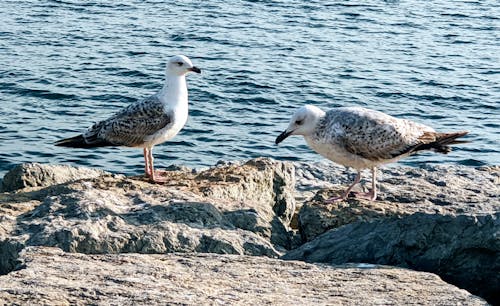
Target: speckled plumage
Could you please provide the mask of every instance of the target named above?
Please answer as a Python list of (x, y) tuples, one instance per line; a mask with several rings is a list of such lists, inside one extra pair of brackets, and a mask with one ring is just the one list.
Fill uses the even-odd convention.
[(421, 144), (429, 143), (436, 140), (435, 131), (427, 126), (407, 120), (393, 117), (378, 111), (357, 107), (341, 107), (327, 112), (319, 121), (312, 135), (305, 137), (307, 142), (322, 155), (340, 164), (358, 169), (370, 168), (376, 165), (394, 161), (410, 153), (412, 149)]
[(185, 125), (188, 115), (188, 94), (185, 75), (189, 72), (201, 73), (200, 69), (194, 66), (188, 58), (180, 54), (169, 59), (166, 69), (166, 77), (164, 86), (158, 93), (136, 103), (130, 105), (107, 119), (97, 122), (80, 135), (60, 140), (55, 143), (56, 146), (79, 148), (90, 148), (106, 146), (119, 146), (142, 147), (145, 161), (145, 173), (155, 182), (161, 181), (155, 173), (152, 152), (153, 147), (174, 137)]
[(166, 111), (164, 106), (156, 94), (146, 99), (134, 104), (130, 105), (106, 120), (101, 121), (95, 124), (86, 131), (83, 135), (86, 142), (90, 144), (101, 142), (107, 142), (113, 145), (128, 146), (135, 147), (148, 146), (149, 138), (159, 131), (166, 128), (168, 129), (168, 125), (174, 122), (174, 113), (168, 110)]
[(325, 112), (315, 106), (307, 105), (297, 110), (290, 121), (288, 128), (276, 138), (276, 145), (291, 135), (303, 135), (309, 146), (318, 153), (336, 163), (356, 169), (358, 173), (354, 181), (341, 196), (328, 199), (327, 202), (345, 199), (349, 195), (350, 191), (360, 180), (362, 169), (372, 169), (372, 191), (358, 195), (372, 200), (376, 200), (376, 167), (382, 164), (393, 162), (418, 151), (425, 150), (431, 150), (441, 153), (447, 153), (452, 150), (449, 145), (454, 144), (465, 143), (456, 139), (468, 133), (464, 131), (447, 133), (439, 133), (430, 127), (408, 120), (395, 118), (381, 112), (360, 107), (342, 107)]

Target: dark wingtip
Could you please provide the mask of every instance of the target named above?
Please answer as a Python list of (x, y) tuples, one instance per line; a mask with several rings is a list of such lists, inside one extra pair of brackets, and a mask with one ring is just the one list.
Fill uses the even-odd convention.
[(113, 144), (105, 140), (99, 139), (96, 141), (92, 143), (87, 143), (83, 135), (79, 135), (77, 136), (60, 140), (55, 142), (54, 145), (57, 146), (61, 147), (80, 148), (91, 148), (107, 146), (115, 146), (115, 144)]
[(64, 147), (74, 147), (81, 144), (83, 141), (83, 137), (80, 135), (77, 136), (60, 140), (56, 141), (54, 144), (55, 146)]
[(464, 140), (455, 140), (468, 134), (468, 131), (460, 131), (458, 132), (442, 133), (438, 133), (436, 142), (440, 144), (441, 145), (449, 145), (456, 144), (467, 143), (470, 141)]

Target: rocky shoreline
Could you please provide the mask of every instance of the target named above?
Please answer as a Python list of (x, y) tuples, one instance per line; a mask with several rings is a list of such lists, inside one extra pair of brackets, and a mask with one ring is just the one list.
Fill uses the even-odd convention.
[(387, 304), (482, 305), (500, 300), (500, 237), (500, 167), (431, 166), (423, 168), (392, 167), (381, 171), (379, 201), (371, 202), (354, 199), (327, 205), (322, 203), (322, 199), (343, 189), (352, 176), (345, 168), (325, 163), (308, 164), (283, 162), (262, 158), (246, 162), (222, 163), (203, 171), (170, 166), (167, 185), (151, 184), (142, 177), (127, 177), (93, 169), (54, 165), (20, 164), (4, 176), (0, 198), (0, 289), (0, 300), (10, 304), (183, 304), (291, 304)]

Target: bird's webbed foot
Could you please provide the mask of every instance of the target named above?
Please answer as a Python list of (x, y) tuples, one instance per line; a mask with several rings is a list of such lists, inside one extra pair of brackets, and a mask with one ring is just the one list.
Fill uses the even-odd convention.
[(368, 200), (371, 201), (375, 201), (377, 197), (376, 191), (375, 193), (374, 190), (370, 190), (369, 192), (351, 192), (351, 193), (355, 198)]
[(167, 176), (166, 178), (167, 171), (163, 170), (154, 170), (154, 175), (148, 174), (147, 175), (152, 182), (157, 183), (166, 183), (168, 180)]

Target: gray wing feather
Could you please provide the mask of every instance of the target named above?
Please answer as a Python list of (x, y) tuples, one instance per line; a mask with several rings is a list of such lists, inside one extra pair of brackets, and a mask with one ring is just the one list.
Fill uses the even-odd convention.
[(419, 137), (426, 132), (433, 132), (432, 128), (407, 120), (399, 119), (377, 111), (355, 107), (343, 108), (327, 112), (325, 119), (326, 124), (330, 126), (325, 130), (336, 131), (330, 137), (336, 144), (342, 147), (349, 152), (374, 161), (378, 160), (391, 159), (406, 151), (411, 147), (420, 143)]
[(133, 146), (137, 146), (142, 144), (147, 136), (151, 135), (165, 127), (173, 121), (172, 115), (165, 113), (163, 106), (156, 95), (136, 103), (132, 104), (122, 110), (111, 117), (95, 124), (84, 134), (84, 137), (89, 144), (93, 141), (105, 141), (114, 145)]

